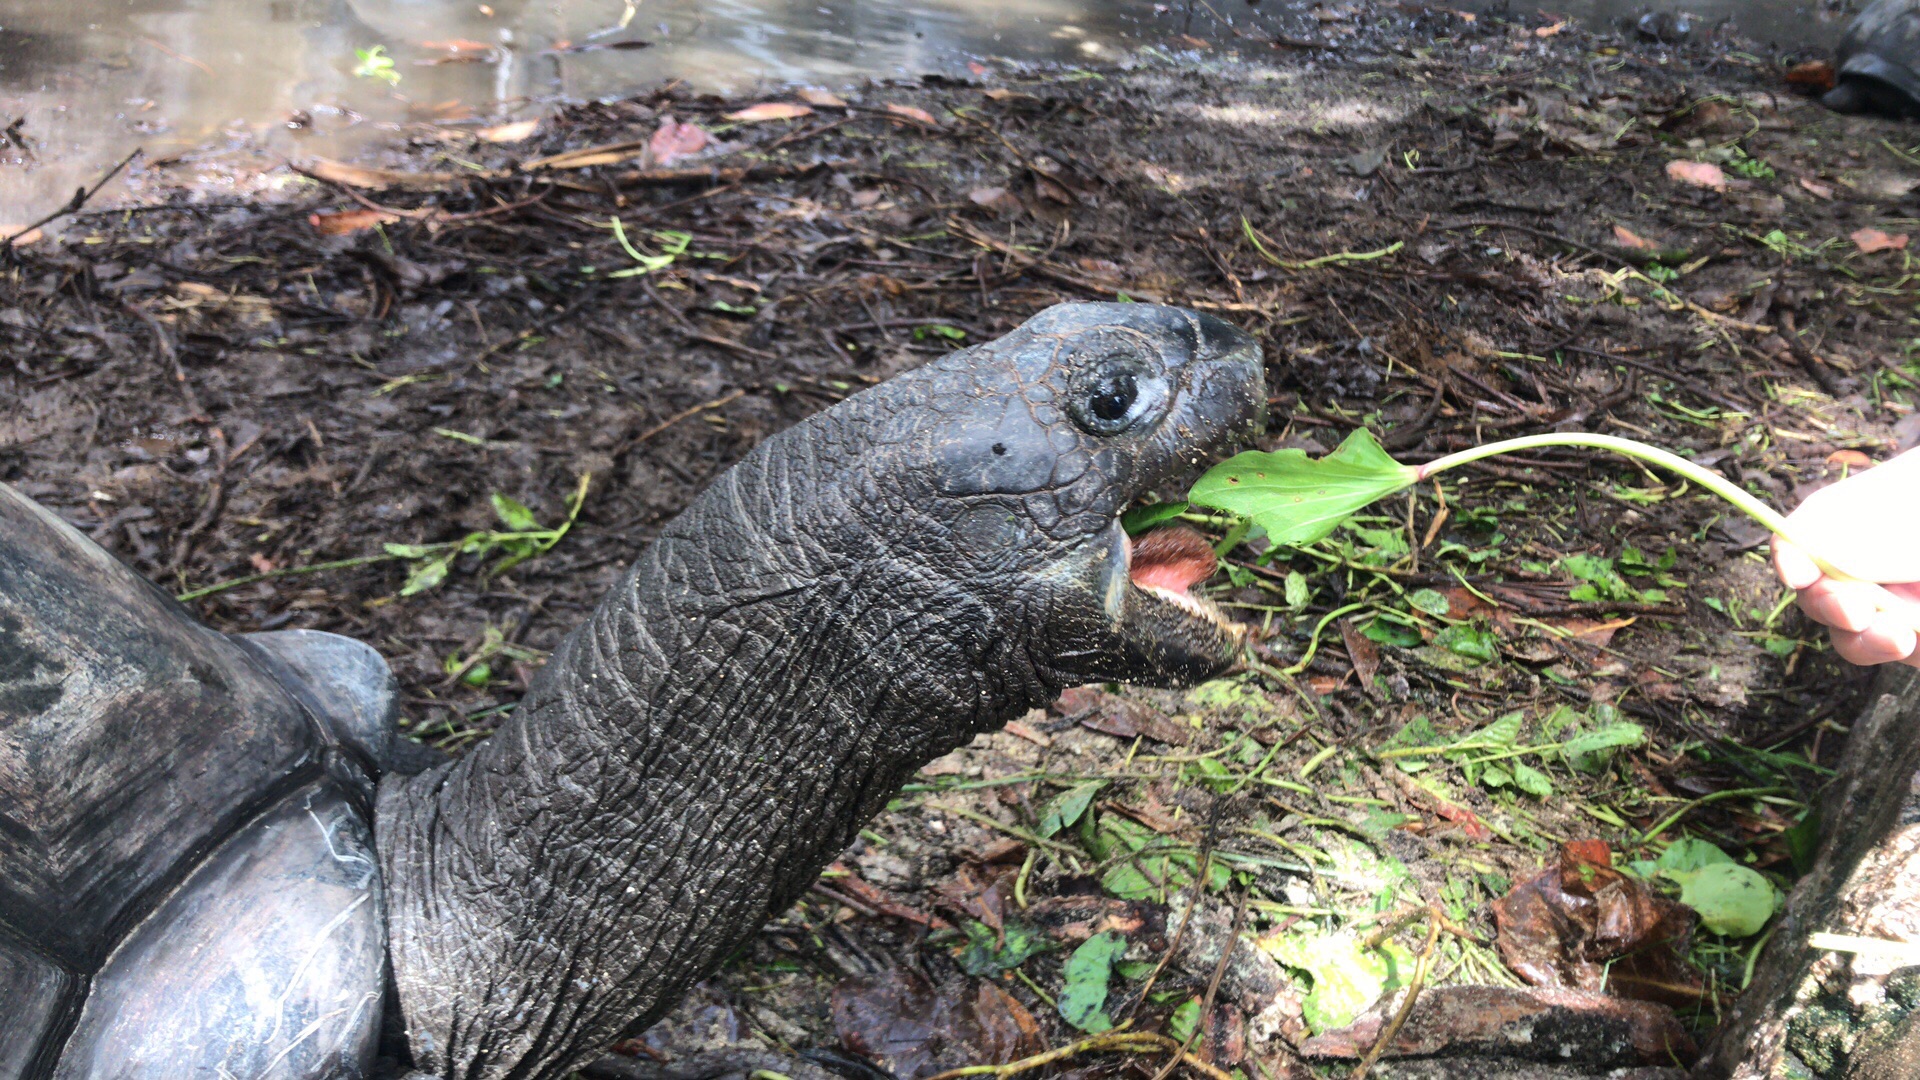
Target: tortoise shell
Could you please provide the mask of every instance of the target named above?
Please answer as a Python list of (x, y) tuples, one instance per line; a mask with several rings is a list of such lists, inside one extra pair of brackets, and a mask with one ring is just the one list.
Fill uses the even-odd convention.
[(369, 1066), (375, 1049), (385, 968), (384, 913), (367, 809), (374, 779), (387, 758), (394, 696), (389, 672), (374, 650), (343, 638), (303, 631), (233, 637), (214, 632), (69, 524), (0, 484), (0, 995), (9, 1022), (0, 1026), (0, 1077), (354, 1076)]
[(1920, 117), (1920, 16), (1920, 0), (1874, 0), (1850, 24), (1836, 53), (1835, 77), (1837, 85), (1823, 100), (1831, 107), (1844, 112), (1876, 112), (1893, 116)]

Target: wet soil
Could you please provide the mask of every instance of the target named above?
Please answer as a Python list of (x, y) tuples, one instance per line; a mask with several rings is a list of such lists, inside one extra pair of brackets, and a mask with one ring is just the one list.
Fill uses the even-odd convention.
[[(317, 627), (373, 642), (400, 674), (409, 735), (455, 751), (492, 729), (540, 660), (689, 497), (765, 435), (930, 356), (995, 336), (1058, 300), (1122, 298), (1193, 305), (1243, 324), (1268, 346), (1273, 445), (1325, 449), (1363, 423), (1409, 462), (1505, 435), (1580, 428), (1646, 438), (1709, 463), (1779, 506), (1920, 438), (1909, 255), (1920, 170), (1911, 127), (1829, 114), (1792, 93), (1777, 57), (1584, 32), (1575, 25), (1344, 6), (1313, 41), (1221, 41), (1179, 56), (1149, 49), (1122, 65), (1039, 74), (981, 64), (970, 78), (874, 85), (792, 120), (729, 121), (748, 104), (673, 88), (558, 112), (529, 133), (424, 124), (350, 164), (313, 159), (265, 172), (230, 148), (134, 167), (134, 199), (77, 213), (61, 238), (20, 246), (0, 280), (0, 478), (54, 509), (225, 631)], [(938, 927), (1040, 920), (1030, 903), (1098, 894), (1166, 916), (1181, 859), (1234, 866), (1249, 934), (1364, 928), (1407, 905), (1440, 904), (1480, 942), (1448, 939), (1436, 979), (1515, 983), (1491, 949), (1484, 902), (1537, 871), (1559, 841), (1598, 836), (1632, 857), (1667, 828), (1707, 836), (1787, 884), (1795, 873), (1793, 827), (1822, 784), (1862, 684), (1789, 609), (1763, 564), (1761, 535), (1688, 487), (1617, 461), (1552, 452), (1490, 463), (1376, 512), (1308, 552), (1239, 545), (1212, 593), (1263, 631), (1265, 669), (1188, 694), (1084, 694), (936, 764), (803, 903), (711, 983), (704, 1038), (795, 1048), (860, 1044), (836, 1025), (829, 992), (845, 976), (918, 967), (935, 983), (960, 976)], [(1639, 722), (1650, 740), (1590, 773), (1541, 756), (1554, 792), (1544, 799), (1437, 754), (1422, 772), (1378, 751), (1452, 738), (1517, 713), (1528, 745), (1619, 722)], [(1120, 882), (1098, 841), (1035, 840), (1047, 806), (1088, 779), (1106, 779), (1090, 816), (1173, 851)], [(1050, 1003), (1065, 978), (1058, 951), (999, 981), (1050, 1046), (1074, 1034)], [(1711, 1026), (1749, 947), (1733, 940), (1698, 946), (1695, 1027)], [(1291, 1036), (1207, 1046), (1221, 1066), (1292, 1076)], [(669, 120), (710, 132), (714, 146), (663, 164), (656, 135)], [(549, 549), (533, 550), (511, 499), (552, 529), (585, 483), (576, 521)], [(1209, 979), (1173, 974), (1139, 1015), (1151, 1027)], [(1677, 180), (1672, 162), (1717, 165), (1717, 188)], [(435, 584), (421, 568), (478, 533)]]

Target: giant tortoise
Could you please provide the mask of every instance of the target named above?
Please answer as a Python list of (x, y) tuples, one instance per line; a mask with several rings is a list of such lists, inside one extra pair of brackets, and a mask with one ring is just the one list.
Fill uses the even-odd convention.
[(1824, 104), (1837, 111), (1851, 113), (1872, 112), (1894, 117), (1920, 117), (1920, 0), (1873, 0), (1850, 24), (1838, 48), (1834, 72), (1836, 85), (1823, 98)]
[(1132, 546), (1117, 521), (1131, 501), (1249, 432), (1265, 407), (1260, 350), (1246, 334), (1205, 314), (1132, 303), (1054, 306), (996, 341), (955, 353), (859, 394), (763, 442), (672, 521), (537, 675), (512, 719), (467, 755), (413, 771), (393, 733), (395, 681), (371, 647), (318, 631), (217, 634), (53, 514), (0, 485), (0, 1078), (358, 1078), (390, 1070), (444, 1078), (556, 1078), (658, 1018), (768, 918), (788, 906), (920, 765), (1077, 684), (1107, 680), (1176, 685), (1220, 672), (1239, 648), (1232, 626), (1186, 591), (1204, 571), (1178, 543)]

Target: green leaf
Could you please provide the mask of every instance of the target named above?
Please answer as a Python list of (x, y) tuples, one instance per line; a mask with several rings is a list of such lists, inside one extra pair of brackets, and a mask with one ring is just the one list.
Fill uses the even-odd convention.
[(1137, 535), (1174, 518), (1187, 510), (1188, 504), (1184, 501), (1169, 503), (1158, 503), (1131, 508), (1122, 515), (1122, 526), (1128, 535)]
[(1383, 497), (1411, 486), (1417, 478), (1417, 470), (1394, 461), (1365, 428), (1358, 428), (1336, 450), (1315, 461), (1297, 448), (1275, 452), (1247, 451), (1217, 465), (1201, 477), (1190, 493), (1191, 502), (1251, 517), (1276, 545), (1303, 545), (1324, 538), (1354, 512)]
[(997, 977), (1001, 972), (1017, 968), (1031, 957), (1052, 947), (1049, 939), (1027, 926), (1011, 921), (1004, 923), (1004, 944), (1001, 933), (976, 920), (970, 920), (962, 927), (968, 941), (957, 959), (965, 973), (978, 977)]
[(432, 589), (444, 581), (449, 571), (455, 552), (449, 552), (441, 557), (417, 563), (411, 569), (407, 579), (400, 591), (402, 597), (411, 596)]
[(1422, 588), (1408, 595), (1407, 599), (1411, 607), (1427, 614), (1435, 616), (1446, 616), (1450, 610), (1450, 604), (1447, 598), (1436, 590), (1429, 588)]
[(1597, 774), (1604, 770), (1617, 750), (1645, 745), (1647, 733), (1641, 725), (1628, 722), (1618, 722), (1568, 740), (1561, 747), (1569, 765), (1576, 770), (1591, 774)]
[(1680, 902), (1700, 914), (1702, 926), (1711, 932), (1731, 937), (1747, 937), (1760, 931), (1773, 914), (1777, 903), (1773, 885), (1755, 870), (1730, 862), (1713, 862), (1692, 870), (1661, 870), (1662, 875), (1678, 883), (1681, 888)]
[(1288, 606), (1296, 609), (1305, 606), (1311, 597), (1305, 576), (1297, 571), (1289, 570), (1285, 580), (1285, 599)]
[(1046, 804), (1041, 816), (1037, 832), (1043, 837), (1050, 838), (1079, 820), (1086, 812), (1095, 794), (1108, 783), (1103, 780), (1094, 780), (1079, 784), (1055, 796)]
[(1554, 790), (1550, 779), (1543, 773), (1531, 766), (1515, 763), (1513, 771), (1513, 780), (1516, 787), (1537, 799), (1550, 798)]
[(1417, 630), (1380, 618), (1375, 618), (1361, 628), (1360, 633), (1371, 641), (1403, 648), (1410, 648), (1421, 645), (1423, 640)]
[(509, 530), (515, 532), (530, 532), (541, 531), (542, 527), (529, 508), (509, 497), (497, 492), (491, 495), (492, 506), (496, 515)]
[(918, 340), (925, 340), (931, 337), (940, 337), (948, 340), (959, 341), (967, 337), (967, 332), (953, 326), (942, 324), (925, 324), (914, 328), (914, 337)]
[(1104, 1011), (1108, 983), (1114, 962), (1126, 948), (1126, 940), (1114, 932), (1104, 932), (1091, 937), (1077, 948), (1065, 963), (1063, 971), (1064, 985), (1058, 1000), (1058, 1011), (1064, 1020), (1075, 1028), (1092, 1033), (1107, 1031), (1114, 1025)]
[(424, 558), (432, 554), (437, 548), (433, 546), (417, 545), (409, 545), (394, 543), (384, 543), (383, 548), (386, 554), (405, 559), (413, 559)]
[(1460, 656), (1482, 663), (1490, 662), (1497, 658), (1497, 638), (1489, 628), (1469, 623), (1465, 623), (1447, 627), (1435, 635), (1433, 644)]
[(463, 674), (461, 681), (470, 687), (484, 687), (491, 680), (493, 673), (490, 665), (484, 662), (477, 662)]
[(1372, 951), (1364, 949), (1352, 933), (1321, 935), (1310, 931), (1260, 940), (1260, 946), (1282, 964), (1305, 972), (1313, 983), (1303, 1002), (1303, 1018), (1314, 1033), (1346, 1026), (1384, 993), (1407, 983), (1415, 959), (1407, 949), (1391, 941)]
[(1183, 1044), (1192, 1038), (1200, 1020), (1201, 1000), (1197, 997), (1190, 997), (1169, 1014), (1166, 1029), (1168, 1036)]
[(1699, 838), (1688, 837), (1676, 841), (1669, 845), (1654, 863), (1655, 869), (1689, 872), (1711, 865), (1724, 863), (1733, 864), (1735, 860), (1711, 842)]

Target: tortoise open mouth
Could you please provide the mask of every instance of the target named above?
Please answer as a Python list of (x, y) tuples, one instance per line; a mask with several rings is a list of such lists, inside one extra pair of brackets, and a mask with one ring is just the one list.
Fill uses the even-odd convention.
[(1237, 639), (1243, 632), (1215, 603), (1193, 593), (1193, 589), (1213, 575), (1218, 567), (1218, 559), (1209, 541), (1195, 530), (1181, 526), (1162, 526), (1136, 537), (1123, 539), (1123, 551), (1128, 579), (1134, 587), (1155, 600), (1178, 609), (1185, 616), (1228, 631)]

